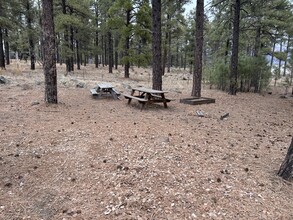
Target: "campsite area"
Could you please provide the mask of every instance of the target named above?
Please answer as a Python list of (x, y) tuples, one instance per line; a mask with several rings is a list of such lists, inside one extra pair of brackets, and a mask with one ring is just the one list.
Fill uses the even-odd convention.
[[(288, 95), (284, 98), (279, 97), (285, 92), (283, 87), (271, 87), (272, 94), (238, 93), (235, 97), (214, 89), (209, 89), (209, 85), (203, 85), (202, 96), (216, 99), (216, 103), (201, 105), (190, 105), (179, 103), (180, 99), (190, 97), (192, 85), (192, 77), (187, 70), (175, 69), (163, 76), (163, 89), (169, 92), (165, 95), (172, 100), (165, 109), (162, 104), (147, 105), (142, 111), (135, 100), (129, 105), (122, 95), (119, 101), (109, 97), (94, 98), (89, 91), (99, 82), (111, 82), (119, 92), (129, 92), (130, 88), (139, 86), (152, 87), (151, 69), (132, 68), (129, 79), (124, 79), (122, 67), (109, 75), (107, 67), (94, 68), (92, 64), (70, 74), (65, 75), (65, 65), (58, 67), (58, 105), (48, 105), (44, 103), (44, 76), (40, 66), (34, 71), (29, 70), (29, 63), (13, 61), (5, 70), (1, 70), (0, 75), (6, 78), (8, 83), (0, 85), (0, 119), (1, 123), (0, 148), (0, 219), (77, 219), (135, 219), (139, 220), (150, 219), (293, 219), (293, 186), (276, 175), (285, 156), (293, 134), (293, 98)], [(221, 116), (228, 113), (230, 115), (221, 121)], [(197, 111), (203, 112), (203, 117), (197, 116)]]

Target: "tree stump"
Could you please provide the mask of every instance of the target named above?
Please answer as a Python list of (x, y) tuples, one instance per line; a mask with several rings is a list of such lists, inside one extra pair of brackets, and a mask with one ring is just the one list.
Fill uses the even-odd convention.
[(287, 154), (278, 172), (278, 175), (282, 177), (282, 178), (286, 180), (291, 181), (293, 180), (293, 137), (290, 145), (291, 146), (289, 146)]

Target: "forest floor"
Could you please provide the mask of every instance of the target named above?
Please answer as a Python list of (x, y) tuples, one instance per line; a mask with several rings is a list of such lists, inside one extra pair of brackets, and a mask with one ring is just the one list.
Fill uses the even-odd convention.
[[(179, 100), (190, 96), (192, 85), (190, 75), (182, 70), (174, 70), (163, 77), (163, 89), (168, 90), (167, 97), (173, 99), (165, 110), (162, 104), (148, 105), (142, 112), (135, 100), (128, 106), (126, 99), (116, 100), (109, 97), (93, 98), (89, 90), (99, 82), (111, 82), (119, 91), (128, 92), (130, 87), (141, 86), (151, 87), (150, 69), (132, 69), (129, 80), (123, 77), (123, 69), (115, 70), (113, 74), (107, 74), (107, 67), (96, 69), (90, 65), (65, 77), (64, 66), (58, 66), (58, 105), (45, 105), (44, 100), (44, 78), (40, 66), (34, 71), (29, 71), (29, 63), (14, 63), (0, 72), (9, 82), (0, 86), (0, 219), (65, 219), (201, 219), (293, 219), (293, 185), (281, 179), (276, 174), (285, 156), (293, 135), (293, 97), (280, 98), (284, 88), (272, 88), (272, 95), (264, 94), (239, 93), (235, 96), (203, 86), (202, 97), (216, 98), (216, 104), (188, 105), (180, 103)], [(204, 117), (198, 117), (196, 112), (200, 110), (204, 113)], [(219, 118), (228, 112), (230, 116), (223, 120)]]

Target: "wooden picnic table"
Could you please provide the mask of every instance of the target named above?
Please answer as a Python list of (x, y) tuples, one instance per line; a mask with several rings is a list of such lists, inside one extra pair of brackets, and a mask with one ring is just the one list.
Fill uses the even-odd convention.
[(134, 99), (138, 101), (141, 105), (141, 109), (143, 109), (145, 105), (145, 104), (158, 103), (163, 103), (165, 108), (167, 108), (167, 102), (170, 102), (171, 100), (166, 98), (164, 94), (168, 92), (166, 91), (156, 90), (143, 87), (138, 87), (136, 88), (132, 88), (130, 95), (128, 94), (122, 94), (127, 100), (128, 98), (128, 104), (130, 104), (132, 99)]
[(116, 90), (115, 90), (114, 86), (111, 85), (113, 84), (107, 83), (100, 83), (92, 89), (90, 91), (94, 97), (95, 96), (102, 97), (100, 96), (110, 94), (114, 99), (118, 99), (118, 96), (121, 94)]

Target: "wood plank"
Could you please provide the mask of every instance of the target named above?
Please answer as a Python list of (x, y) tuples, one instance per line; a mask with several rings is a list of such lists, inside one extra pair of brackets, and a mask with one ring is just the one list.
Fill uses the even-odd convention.
[(112, 89), (111, 92), (111, 94), (114, 99), (118, 99), (118, 96), (116, 92)]
[(152, 99), (152, 100), (160, 102), (160, 101), (163, 102), (164, 101), (169, 102), (173, 100), (167, 98), (163, 99), (162, 96), (154, 94), (152, 94), (150, 95), (156, 99)]
[(112, 90), (118, 95), (122, 94), (113, 87)]
[(127, 99), (134, 99), (139, 101), (140, 102), (147, 102), (149, 101), (144, 98), (141, 98), (139, 97), (126, 94), (121, 94)]
[(215, 99), (211, 98), (201, 97), (199, 98), (195, 97), (191, 97), (193, 98), (188, 98), (180, 99), (180, 103), (188, 104), (193, 105), (207, 104), (211, 103), (215, 103)]
[(99, 93), (94, 89), (90, 89), (91, 94), (94, 95), (98, 95)]
[(169, 93), (167, 91), (163, 91), (151, 89), (143, 87), (136, 87), (138, 88), (134, 88), (131, 90), (140, 91), (138, 92), (152, 93), (156, 94)]
[(113, 88), (113, 86), (109, 83), (99, 83), (97, 86), (102, 89)]

